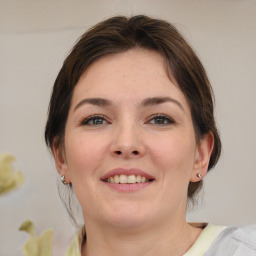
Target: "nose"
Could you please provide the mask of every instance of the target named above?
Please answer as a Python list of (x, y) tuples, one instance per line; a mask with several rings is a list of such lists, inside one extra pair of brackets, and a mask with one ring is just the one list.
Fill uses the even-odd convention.
[(115, 128), (115, 132), (113, 138), (113, 142), (111, 146), (111, 152), (112, 156), (125, 159), (130, 159), (142, 157), (145, 153), (146, 149), (144, 143), (142, 133), (139, 128), (134, 125), (128, 124)]

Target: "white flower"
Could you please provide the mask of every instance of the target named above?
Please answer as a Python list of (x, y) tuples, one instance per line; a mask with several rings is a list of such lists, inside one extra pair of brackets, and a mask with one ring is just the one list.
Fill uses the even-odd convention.
[(28, 220), (23, 223), (19, 229), (20, 231), (24, 231), (31, 235), (30, 236), (30, 237), (27, 241), (22, 248), (22, 251), (25, 256), (52, 256), (52, 251), (53, 235), (53, 231), (52, 229), (48, 229), (45, 231), (39, 236), (37, 236), (35, 230), (33, 222), (29, 220)]
[(0, 157), (0, 195), (15, 189), (24, 182), (24, 178), (21, 172), (17, 171), (14, 171), (14, 169), (12, 165), (12, 163), (16, 160), (15, 157), (10, 154), (1, 154)]

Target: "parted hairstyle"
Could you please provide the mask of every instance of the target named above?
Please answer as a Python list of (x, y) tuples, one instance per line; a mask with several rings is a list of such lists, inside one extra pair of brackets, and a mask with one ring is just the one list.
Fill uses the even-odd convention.
[[(166, 70), (170, 78), (174, 78), (185, 97), (190, 107), (197, 144), (203, 136), (211, 132), (214, 137), (214, 145), (209, 164), (208, 171), (215, 166), (219, 158), (221, 151), (221, 143), (218, 131), (215, 123), (214, 114), (213, 91), (204, 68), (196, 54), (175, 27), (166, 21), (142, 15), (130, 17), (116, 16), (103, 21), (99, 23), (84, 33), (79, 39), (65, 60), (61, 69), (55, 81), (50, 101), (48, 112), (48, 118), (45, 129), (45, 142), (52, 152), (55, 142), (59, 148), (63, 143), (66, 123), (74, 89), (80, 77), (91, 64), (105, 55), (123, 52), (133, 48), (143, 48), (156, 51), (163, 56), (166, 64)], [(188, 199), (193, 202), (202, 185), (202, 181), (197, 182), (190, 182), (188, 188)], [(65, 201), (60, 193), (61, 198), (69, 213), (72, 217), (70, 202)], [(70, 192), (73, 185), (69, 184)]]

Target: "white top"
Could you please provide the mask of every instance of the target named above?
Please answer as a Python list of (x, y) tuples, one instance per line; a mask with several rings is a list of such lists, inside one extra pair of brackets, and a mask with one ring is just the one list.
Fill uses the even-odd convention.
[[(208, 224), (201, 233), (197, 240), (193, 245), (183, 256), (256, 256), (256, 226), (244, 227), (245, 228), (227, 227), (219, 226)], [(85, 232), (84, 226), (75, 236), (66, 253), (65, 256), (81, 256), (81, 246)]]

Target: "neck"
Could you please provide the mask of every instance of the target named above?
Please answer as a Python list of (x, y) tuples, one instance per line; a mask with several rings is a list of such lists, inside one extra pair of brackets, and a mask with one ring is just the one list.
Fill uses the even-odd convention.
[(191, 247), (203, 229), (194, 227), (184, 221), (174, 222), (165, 222), (161, 225), (157, 225), (148, 227), (138, 227), (128, 230), (116, 229), (105, 227), (88, 224), (86, 222), (86, 242), (82, 247), (82, 255), (85, 256), (120, 256), (118, 255), (127, 256), (151, 256), (155, 255), (162, 256), (181, 256)]

